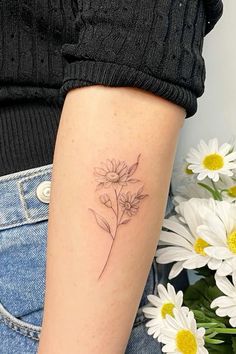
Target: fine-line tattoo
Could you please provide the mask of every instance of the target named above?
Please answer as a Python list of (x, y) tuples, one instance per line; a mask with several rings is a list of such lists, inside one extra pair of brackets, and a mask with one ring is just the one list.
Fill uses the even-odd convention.
[(101, 162), (103, 167), (95, 167), (94, 170), (95, 179), (98, 183), (96, 190), (97, 191), (103, 188), (110, 188), (112, 191), (112, 196), (105, 192), (99, 196), (99, 201), (115, 215), (115, 221), (112, 226), (107, 220), (107, 219), (90, 208), (89, 209), (94, 215), (97, 225), (109, 234), (112, 240), (110, 250), (106, 261), (98, 279), (100, 279), (106, 267), (114, 245), (118, 229), (122, 225), (126, 224), (131, 221), (132, 216), (136, 215), (139, 209), (140, 203), (141, 200), (148, 196), (148, 194), (143, 194), (144, 185), (142, 185), (134, 194), (129, 191), (121, 193), (123, 188), (126, 188), (135, 183), (142, 182), (138, 179), (132, 177), (138, 167), (141, 154), (139, 154), (135, 163), (130, 166), (124, 161), (107, 159), (106, 162)]

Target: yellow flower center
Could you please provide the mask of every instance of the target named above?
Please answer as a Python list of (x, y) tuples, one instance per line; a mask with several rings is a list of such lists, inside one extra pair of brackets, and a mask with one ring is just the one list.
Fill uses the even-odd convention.
[(235, 196), (236, 198), (236, 185), (235, 185), (231, 187), (227, 190), (227, 193), (229, 196), (234, 198)]
[(194, 248), (195, 252), (204, 256), (206, 256), (207, 255), (204, 250), (206, 246), (207, 247), (210, 246), (206, 241), (201, 238), (197, 238), (194, 244)]
[(203, 163), (204, 167), (208, 169), (209, 170), (217, 170), (221, 169), (224, 165), (224, 160), (222, 156), (216, 153), (208, 155), (203, 159)]
[(192, 170), (188, 168), (188, 165), (185, 169), (185, 173), (189, 175), (193, 174), (193, 171)]
[(227, 240), (228, 245), (231, 252), (236, 253), (236, 230), (232, 232), (228, 235)]
[(196, 354), (197, 352), (197, 341), (195, 336), (190, 330), (182, 329), (177, 332), (176, 339), (176, 345), (179, 352), (183, 354)]
[(175, 307), (173, 303), (166, 303), (162, 306), (161, 311), (162, 318), (165, 318), (167, 314), (172, 315), (170, 316), (174, 317), (173, 314), (173, 308)]

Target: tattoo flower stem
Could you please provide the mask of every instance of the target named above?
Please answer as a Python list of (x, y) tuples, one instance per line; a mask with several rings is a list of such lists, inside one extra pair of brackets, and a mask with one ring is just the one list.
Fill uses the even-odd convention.
[[(105, 218), (90, 208), (89, 209), (93, 213), (98, 226), (108, 233), (112, 239), (112, 243), (105, 263), (98, 279), (102, 276), (110, 258), (117, 234), (119, 226), (123, 224), (126, 224), (131, 220), (132, 216), (136, 215), (139, 209), (140, 201), (145, 198), (149, 194), (142, 194), (144, 186), (140, 187), (136, 193), (132, 193), (129, 191), (121, 193), (122, 189), (134, 183), (140, 182), (140, 179), (130, 178), (134, 174), (138, 167), (141, 154), (139, 154), (136, 162), (129, 167), (126, 162), (113, 159), (111, 160), (107, 159), (106, 163), (102, 162), (103, 168), (99, 167), (95, 168), (94, 173), (96, 177), (96, 181), (99, 182), (97, 186), (96, 191), (102, 188), (108, 188), (112, 187), (114, 191), (114, 204), (116, 204), (116, 209), (114, 209), (112, 199), (107, 192), (99, 196), (100, 202), (107, 208), (112, 210), (115, 215), (116, 221), (115, 225), (113, 227), (114, 231), (113, 232), (110, 224)], [(128, 215), (129, 218), (122, 220), (124, 215)], [(119, 192), (117, 191), (120, 186)]]

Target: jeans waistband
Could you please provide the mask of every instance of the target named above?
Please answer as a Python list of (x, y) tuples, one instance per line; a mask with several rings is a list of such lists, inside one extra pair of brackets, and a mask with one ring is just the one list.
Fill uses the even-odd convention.
[(0, 178), (0, 230), (22, 225), (24, 224), (36, 222), (48, 219), (48, 213), (49, 201), (42, 198), (40, 198), (39, 187), (45, 181), (49, 181), (49, 185), (50, 185), (52, 169), (52, 164), (49, 164), (29, 169), (2, 176)]

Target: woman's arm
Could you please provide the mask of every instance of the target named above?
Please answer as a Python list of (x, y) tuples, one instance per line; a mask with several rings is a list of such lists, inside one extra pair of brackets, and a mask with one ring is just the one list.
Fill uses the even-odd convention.
[(67, 94), (63, 109), (56, 142), (53, 166), (51, 195), (49, 211), (46, 290), (43, 325), (38, 354), (120, 354), (124, 353), (155, 252), (166, 205), (171, 174), (179, 131), (184, 122), (185, 112), (183, 108), (144, 90), (127, 87), (106, 87), (99, 84), (88, 87), (73, 89)]

